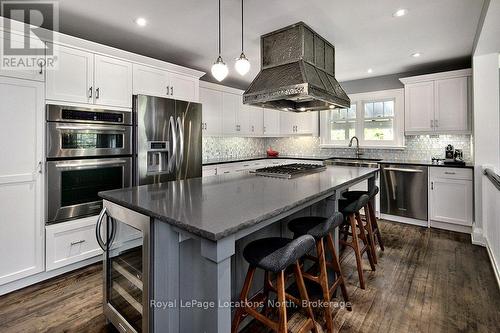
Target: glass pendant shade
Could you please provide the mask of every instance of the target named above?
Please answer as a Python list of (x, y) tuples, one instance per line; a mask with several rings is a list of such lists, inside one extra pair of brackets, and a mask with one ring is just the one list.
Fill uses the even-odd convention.
[(240, 56), (236, 61), (235, 64), (235, 68), (238, 73), (243, 76), (247, 74), (249, 71), (251, 66), (249, 61), (246, 57), (244, 53), (242, 52)]
[(227, 65), (223, 62), (223, 60), (221, 56), (217, 57), (217, 61), (213, 64), (211, 68), (211, 72), (214, 78), (220, 82), (225, 79), (228, 74), (228, 69)]

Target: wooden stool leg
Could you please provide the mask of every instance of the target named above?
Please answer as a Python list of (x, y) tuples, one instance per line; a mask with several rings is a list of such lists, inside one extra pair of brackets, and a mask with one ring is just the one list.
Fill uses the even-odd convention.
[(347, 305), (348, 302), (349, 304), (349, 299), (344, 279), (342, 273), (339, 261), (334, 244), (332, 235), (328, 234), (327, 238), (327, 242), (329, 249), (332, 254), (332, 264), (335, 272), (337, 276), (337, 280), (339, 280), (339, 283), (343, 297), (344, 301), (346, 302), (346, 305), (347, 310), (352, 311), (352, 307), (349, 305)]
[(264, 296), (263, 305), (264, 303), (261, 313), (266, 316), (268, 316), (267, 315), (269, 311), (268, 303), (269, 299), (269, 294), (271, 287), (271, 282), (268, 271), (265, 271), (264, 280), (264, 285), (263, 292)]
[(319, 280), (323, 293), (323, 300), (326, 305), (324, 309), (324, 314), (328, 332), (333, 333), (333, 323), (330, 306), (330, 295), (328, 279), (328, 275), (326, 267), (325, 252), (324, 250), (323, 239), (321, 239), (316, 242), (317, 256), (319, 260), (319, 265), (320, 271)]
[(294, 270), (297, 284), (301, 298), (307, 302), (306, 312), (311, 320), (313, 325), (312, 332), (317, 333), (318, 333), (316, 326), (312, 309), (310, 305), (306, 287), (303, 278), (301, 270), (300, 264), (297, 260), (297, 262), (294, 266)]
[(368, 241), (367, 236), (365, 233), (365, 228), (362, 221), (359, 213), (357, 213), (355, 218), (358, 224), (358, 228), (360, 232), (359, 237), (362, 241), (365, 247), (365, 249), (364, 249), (367, 253), (368, 258), (370, 266), (372, 271), (376, 271), (375, 264), (373, 258), (372, 253), (369, 242)]
[[(247, 273), (242, 290), (240, 296), (240, 301), (242, 302), (246, 302), (248, 298), (248, 295), (254, 275), (256, 268), (252, 266), (251, 265), (248, 269)], [(233, 333), (237, 333), (239, 325), (242, 319), (245, 314), (245, 311), (243, 307), (238, 307), (235, 314), (232, 325), (231, 332)]]
[(375, 244), (375, 239), (373, 231), (373, 225), (371, 215), (371, 210), (367, 204), (364, 208), (366, 217), (366, 228), (368, 235), (368, 239), (374, 264), (377, 264), (377, 258)]
[(287, 333), (287, 311), (286, 307), (285, 284), (285, 276), (284, 271), (280, 271), (277, 276), (277, 292), (279, 307), (278, 333)]
[(355, 253), (357, 267), (359, 280), (361, 289), (365, 289), (364, 275), (363, 273), (361, 255), (360, 251), (359, 244), (356, 227), (356, 220), (354, 216), (354, 214), (349, 214), (349, 219), (351, 227), (352, 233), (352, 246)]
[(384, 245), (380, 231), (377, 220), (374, 207), (373, 200), (372, 200), (368, 202), (368, 203), (370, 211), (370, 215), (372, 224), (372, 228), (374, 231), (381, 250), (382, 251), (384, 251)]

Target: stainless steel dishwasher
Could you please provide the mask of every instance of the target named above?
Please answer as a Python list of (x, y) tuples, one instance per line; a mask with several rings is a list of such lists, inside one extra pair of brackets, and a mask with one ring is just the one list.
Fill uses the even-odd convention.
[(381, 191), (380, 203), (381, 207), (381, 213), (391, 215), (424, 220), (428, 220), (428, 167), (424, 166), (419, 166), (395, 164), (381, 164), (381, 177), (380, 181)]

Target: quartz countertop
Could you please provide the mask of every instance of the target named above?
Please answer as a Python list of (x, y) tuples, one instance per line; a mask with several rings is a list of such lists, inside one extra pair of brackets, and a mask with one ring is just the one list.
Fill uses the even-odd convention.
[(433, 162), (430, 160), (383, 160), (376, 163), (383, 164), (396, 164), (413, 165), (422, 166), (441, 167), (462, 168), (474, 168), (474, 164), (470, 162), (466, 162), (465, 165), (454, 165), (444, 164), (443, 161), (437, 162)]
[(298, 156), (294, 155), (280, 155), (276, 157), (269, 157), (266, 155), (259, 156), (246, 157), (230, 158), (219, 158), (209, 159), (203, 160), (203, 166), (211, 165), (229, 163), (241, 162), (258, 160), (265, 159), (273, 160), (280, 159), (287, 159), (310, 160), (324, 160), (332, 158), (332, 157), (308, 156), (302, 155)]
[(176, 226), (181, 229), (210, 240), (215, 241), (262, 222), (301, 205), (329, 195), (333, 195), (335, 190), (354, 184), (378, 172), (376, 168), (328, 166), (325, 171), (289, 179), (264, 177), (249, 173), (221, 175), (202, 178), (195, 178), (150, 185), (146, 185), (103, 192), (98, 193), (103, 199)]

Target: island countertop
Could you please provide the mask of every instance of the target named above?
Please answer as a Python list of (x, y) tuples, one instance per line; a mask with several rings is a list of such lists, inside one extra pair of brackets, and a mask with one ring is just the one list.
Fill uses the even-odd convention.
[(232, 174), (182, 180), (150, 185), (146, 185), (98, 193), (103, 199), (175, 226), (188, 232), (209, 240), (215, 241), (257, 224), (298, 206), (332, 194), (338, 189), (344, 188), (378, 172), (376, 168), (328, 166), (325, 171), (290, 179), (264, 177), (251, 174)]

